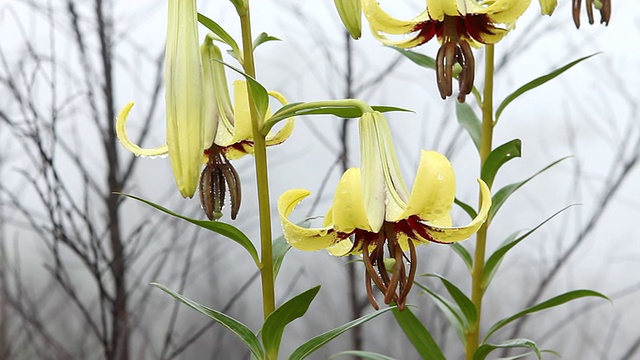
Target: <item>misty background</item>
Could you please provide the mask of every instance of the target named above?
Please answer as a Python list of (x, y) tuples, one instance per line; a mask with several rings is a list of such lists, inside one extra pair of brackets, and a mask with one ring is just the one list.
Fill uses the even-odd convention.
[[(164, 99), (162, 79), (166, 10), (166, 1), (50, 0), (1, 0), (0, 15), (0, 359), (189, 359), (248, 358), (249, 354), (231, 334), (147, 284), (155, 280), (211, 308), (225, 311), (256, 330), (262, 321), (259, 279), (246, 253), (231, 241), (200, 230), (112, 192), (124, 192), (143, 197), (189, 216), (203, 218), (197, 199), (183, 200), (176, 191), (168, 159), (135, 158), (117, 143), (113, 129), (115, 114), (127, 102), (136, 101), (127, 126), (130, 136), (147, 148), (164, 143)], [(626, 0), (614, 0), (610, 26), (588, 25), (584, 15), (580, 31), (571, 22), (570, 1), (561, 1), (553, 17), (541, 17), (535, 1), (510, 34), (496, 46), (496, 102), (530, 80), (578, 58), (600, 52), (553, 81), (517, 99), (502, 115), (495, 132), (495, 146), (519, 137), (523, 141), (522, 158), (507, 163), (496, 179), (495, 189), (525, 179), (560, 158), (572, 156), (525, 185), (505, 205), (490, 230), (489, 252), (515, 231), (532, 228), (567, 205), (577, 204), (557, 216), (510, 253), (484, 299), (484, 328), (528, 306), (572, 289), (593, 289), (610, 297), (613, 303), (585, 298), (527, 318), (497, 333), (494, 341), (515, 337), (533, 338), (541, 348), (559, 351), (565, 359), (639, 359), (640, 246), (636, 227), (640, 213), (637, 160), (640, 155), (640, 53), (636, 40), (640, 32), (640, 3)], [(252, 1), (253, 34), (264, 32), (284, 40), (265, 44), (256, 50), (257, 77), (264, 85), (294, 101), (358, 97), (368, 102), (410, 108), (416, 113), (395, 113), (388, 116), (407, 185), (412, 184), (421, 148), (446, 153), (456, 169), (458, 198), (473, 204), (477, 196), (478, 159), (471, 141), (455, 120), (455, 99), (440, 100), (433, 71), (422, 69), (374, 41), (365, 26), (362, 40), (349, 43), (331, 1)], [(274, 201), (282, 192), (298, 186), (313, 193), (293, 214), (298, 219), (325, 214), (344, 166), (359, 166), (357, 122), (329, 117), (298, 118), (293, 136), (284, 144), (269, 149), (274, 236), (281, 235)], [(306, 316), (287, 328), (281, 353), (285, 355), (306, 339), (372, 311), (364, 295), (362, 267), (323, 252), (305, 253), (294, 249), (286, 256), (277, 284), (278, 303), (320, 283), (322, 289)], [(345, 334), (310, 356), (321, 360), (341, 351), (360, 348), (402, 359), (419, 358), (391, 316), (382, 316), (358, 329)], [(460, 342), (430, 298), (415, 289), (409, 300), (450, 359), (461, 358)], [(436, 244), (418, 247), (420, 273), (433, 272), (445, 275), (466, 290), (469, 286), (465, 265), (449, 248)], [(243, 181), (243, 204), (236, 225), (254, 239), (258, 237), (253, 161), (248, 157), (233, 162)], [(198, 10), (222, 25), (238, 39), (240, 25), (230, 2), (201, 1)], [(410, 18), (423, 9), (424, 1), (416, 0), (392, 9), (394, 0), (379, 2), (394, 15)], [(438, 46), (434, 41), (414, 50), (434, 57)], [(482, 84), (483, 51), (475, 51), (478, 64), (476, 85)], [(454, 223), (467, 221), (461, 210), (454, 209)], [(419, 282), (440, 290), (435, 280), (420, 277)]]

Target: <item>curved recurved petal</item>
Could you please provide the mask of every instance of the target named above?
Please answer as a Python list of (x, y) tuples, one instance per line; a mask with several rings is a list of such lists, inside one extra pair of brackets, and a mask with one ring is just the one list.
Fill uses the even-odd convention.
[(413, 215), (417, 215), (422, 219), (437, 225), (443, 225), (446, 219), (450, 219), (449, 214), (455, 198), (456, 181), (454, 172), (451, 164), (445, 156), (434, 151), (425, 151), (423, 150), (411, 193), (404, 213), (396, 220), (405, 219)]
[(168, 154), (168, 149), (166, 144), (152, 149), (144, 149), (131, 142), (128, 137), (125, 126), (128, 115), (134, 104), (133, 102), (126, 104), (119, 113), (116, 119), (116, 135), (123, 147), (138, 156), (159, 156)]
[(368, 219), (362, 192), (361, 187), (361, 176), (360, 169), (356, 168), (349, 168), (343, 175), (337, 187), (331, 209), (331, 216), (333, 223), (333, 228), (340, 233), (347, 234), (353, 232), (356, 228), (367, 231), (371, 231), (371, 226)]
[(393, 17), (383, 10), (378, 4), (377, 0), (363, 0), (363, 12), (369, 23), (373, 33), (380, 32), (394, 35), (407, 34), (415, 31), (416, 27), (423, 22), (429, 20), (426, 11), (411, 20), (401, 20)]
[(428, 219), (424, 219), (425, 230), (432, 238), (440, 242), (447, 243), (455, 242), (467, 239), (472, 235), (477, 232), (480, 227), (486, 220), (491, 204), (491, 196), (489, 188), (482, 180), (478, 179), (481, 192), (481, 206), (477, 216), (466, 226), (456, 227), (440, 227), (430, 223)]
[(405, 49), (412, 48), (423, 44), (430, 39), (424, 37), (421, 33), (417, 33), (413, 36), (405, 39), (396, 40), (392, 40), (387, 37), (372, 27), (371, 28), (371, 32), (374, 38), (382, 43), (386, 45), (392, 46)]
[[(295, 122), (295, 118), (292, 117), (287, 119), (283, 127), (272, 135), (271, 131), (266, 137), (265, 141), (267, 146), (271, 146), (280, 144), (289, 138), (294, 128)], [(269, 91), (268, 94), (277, 100), (283, 105), (289, 104), (284, 96), (280, 93), (275, 91)]]
[(493, 0), (490, 5), (483, 8), (482, 12), (477, 12), (486, 14), (496, 23), (509, 24), (514, 22), (523, 14), (530, 4), (530, 0)]
[(281, 221), (285, 239), (294, 247), (301, 250), (310, 251), (325, 249), (337, 243), (339, 239), (335, 230), (331, 227), (317, 228), (318, 229), (300, 227), (289, 220), (288, 217), (295, 207), (305, 198), (311, 193), (303, 189), (294, 189), (286, 192), (281, 195), (278, 200), (278, 211)]

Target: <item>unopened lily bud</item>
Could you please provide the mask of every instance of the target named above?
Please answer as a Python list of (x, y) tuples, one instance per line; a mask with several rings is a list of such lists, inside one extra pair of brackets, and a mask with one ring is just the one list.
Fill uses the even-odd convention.
[(361, 4), (361, 0), (334, 0), (335, 5), (340, 17), (343, 24), (348, 31), (352, 38), (356, 40), (360, 38), (361, 36), (362, 21), (361, 20), (362, 13)]
[(164, 78), (165, 82), (165, 96), (167, 123), (167, 141), (169, 157), (176, 182), (183, 197), (192, 197), (196, 191), (200, 175), (204, 147), (203, 142), (204, 118), (202, 97), (203, 91), (203, 74), (202, 63), (198, 40), (196, 0), (170, 0), (169, 4)]

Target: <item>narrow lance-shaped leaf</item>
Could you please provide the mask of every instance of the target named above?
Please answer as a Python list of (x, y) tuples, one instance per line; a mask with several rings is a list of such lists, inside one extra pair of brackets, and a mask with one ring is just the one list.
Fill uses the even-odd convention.
[(506, 253), (522, 241), (549, 221), (572, 206), (570, 205), (558, 211), (549, 217), (532, 229), (521, 236), (516, 238), (518, 232), (511, 234), (503, 243), (489, 258), (486, 262), (483, 274), (482, 283), (484, 288), (487, 289), (490, 283), (498, 269)]
[(423, 360), (445, 360), (446, 358), (428, 330), (422, 323), (413, 313), (409, 308), (405, 308), (402, 312), (394, 308), (393, 313), (397, 322), (402, 329), (409, 340), (420, 355)]
[(304, 343), (299, 347), (290, 355), (289, 360), (299, 360), (304, 359), (322, 346), (348, 330), (375, 318), (380, 315), (396, 308), (395, 305), (394, 307), (390, 307), (377, 311), (361, 317), (343, 325), (328, 331), (313, 338)]
[(381, 354), (365, 351), (345, 351), (333, 355), (328, 358), (332, 359), (342, 357), (358, 358), (362, 359), (373, 360), (395, 360), (395, 359)]
[(558, 69), (553, 71), (548, 74), (544, 75), (533, 80), (519, 88), (511, 94), (506, 97), (500, 104), (497, 108), (496, 113), (496, 120), (497, 122), (502, 113), (507, 106), (513, 101), (523, 94), (535, 88), (540, 86), (549, 81), (560, 75), (575, 65), (593, 56), (597, 55), (597, 53), (576, 60)]
[(262, 328), (261, 335), (265, 351), (270, 359), (277, 359), (280, 345), (285, 327), (294, 320), (303, 316), (307, 311), (311, 303), (320, 289), (319, 285), (294, 297), (283, 304), (279, 307), (267, 317)]
[(443, 284), (451, 296), (458, 306), (465, 318), (468, 325), (474, 325), (477, 321), (477, 311), (475, 306), (471, 300), (462, 291), (446, 278), (438, 274), (432, 273), (423, 275), (430, 277), (435, 277), (441, 280)]
[(269, 97), (267, 89), (261, 84), (251, 76), (245, 73), (245, 72), (226, 63), (221, 61), (219, 62), (241, 75), (246, 79), (256, 110), (261, 121), (265, 118), (266, 114), (269, 104)]
[(495, 216), (498, 211), (510, 196), (521, 187), (527, 183), (531, 180), (544, 172), (562, 161), (570, 157), (564, 157), (552, 163), (536, 173), (530, 177), (520, 182), (514, 183), (506, 186), (502, 188), (492, 196), (492, 205), (490, 209), (488, 219), (487, 221), (491, 221)]
[(265, 358), (263, 349), (256, 335), (246, 326), (237, 320), (221, 312), (211, 309), (169, 289), (162, 284), (154, 283), (150, 284), (165, 292), (186, 305), (215, 321), (235, 334), (245, 345), (256, 359), (261, 360)]
[(512, 322), (526, 315), (550, 308), (558, 306), (573, 300), (585, 297), (597, 297), (609, 300), (605, 295), (591, 290), (575, 290), (557, 296), (548, 300), (533, 306), (495, 323), (487, 332), (482, 342), (484, 344), (490, 337), (490, 336), (503, 327)]
[(473, 360), (484, 360), (490, 353), (496, 349), (505, 348), (528, 348), (532, 350), (536, 355), (538, 359), (542, 359), (541, 351), (535, 342), (531, 340), (527, 339), (512, 339), (499, 344), (484, 344), (480, 345), (474, 354)]
[(257, 251), (250, 239), (240, 230), (234, 226), (220, 221), (210, 221), (194, 219), (178, 214), (160, 205), (133, 195), (121, 194), (122, 195), (134, 199), (157, 209), (167, 214), (186, 221), (203, 228), (224, 236), (234, 241), (243, 247), (251, 256), (258, 267), (260, 262)]
[(221, 26), (211, 19), (202, 14), (198, 13), (198, 21), (219, 37), (221, 40), (231, 47), (232, 55), (238, 60), (242, 63), (242, 54), (237, 43), (232, 36), (227, 33)]
[(468, 324), (465, 323), (465, 318), (460, 309), (456, 305), (430, 289), (421, 283), (416, 282), (415, 284), (431, 296), (439, 310), (442, 312), (454, 329), (460, 340), (463, 345), (466, 343), (466, 338), (465, 333), (468, 328)]
[(431, 57), (414, 51), (399, 48), (390, 46), (388, 47), (397, 51), (411, 61), (420, 66), (426, 68), (436, 70), (435, 59)]
[[(262, 130), (263, 133), (267, 133), (279, 122), (295, 116), (314, 115), (333, 115), (341, 119), (356, 118), (361, 117), (363, 113), (361, 108), (355, 105), (351, 105), (339, 104), (335, 105), (331, 104), (333, 100), (309, 103), (304, 103), (300, 102), (287, 104), (276, 111), (265, 123)], [(372, 110), (384, 113), (394, 111), (411, 112), (411, 110), (390, 106), (371, 106)], [(339, 100), (338, 102), (344, 102)]]
[(469, 271), (472, 271), (473, 267), (473, 259), (469, 251), (462, 245), (458, 243), (453, 243), (449, 245), (455, 253), (457, 253), (459, 256), (463, 261), (467, 267)]
[(458, 123), (465, 129), (470, 136), (477, 150), (479, 151), (481, 142), (481, 122), (476, 114), (473, 110), (466, 102), (464, 103), (456, 102), (456, 114)]
[(276, 37), (272, 36), (271, 36), (264, 32), (262, 32), (254, 39), (253, 44), (253, 48), (254, 50), (260, 45), (270, 41), (280, 41), (282, 40)]
[(489, 188), (491, 188), (498, 172), (502, 165), (511, 160), (521, 156), (521, 140), (517, 139), (514, 139), (492, 150), (481, 169), (481, 177), (485, 182)]

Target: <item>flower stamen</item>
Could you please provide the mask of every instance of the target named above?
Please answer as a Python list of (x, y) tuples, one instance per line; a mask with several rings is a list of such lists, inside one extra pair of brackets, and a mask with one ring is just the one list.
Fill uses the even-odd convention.
[(225, 203), (226, 189), (228, 187), (230, 196), (231, 210), (231, 217), (234, 221), (238, 213), (241, 202), (241, 185), (239, 176), (236, 170), (223, 153), (223, 149), (214, 143), (205, 153), (208, 157), (207, 163), (201, 174), (199, 185), (199, 189), (201, 205), (206, 216), (211, 220), (217, 220), (222, 217), (222, 209)]

